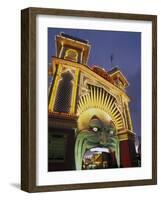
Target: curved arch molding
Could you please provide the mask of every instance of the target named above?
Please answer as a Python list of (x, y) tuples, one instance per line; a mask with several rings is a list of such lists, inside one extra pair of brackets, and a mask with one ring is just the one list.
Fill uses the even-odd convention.
[(115, 125), (117, 130), (123, 129), (124, 127), (124, 122), (122, 114), (117, 105), (117, 102), (115, 98), (103, 88), (97, 86), (91, 85), (89, 85), (89, 92), (81, 96), (78, 103), (77, 110), (77, 115), (80, 115), (87, 110), (91, 108), (96, 108), (102, 110), (108, 114), (111, 118)]

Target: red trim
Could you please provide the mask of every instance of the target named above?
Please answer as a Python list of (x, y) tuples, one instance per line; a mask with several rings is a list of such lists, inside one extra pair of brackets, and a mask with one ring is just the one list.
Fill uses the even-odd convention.
[(132, 167), (131, 158), (130, 152), (129, 149), (129, 141), (127, 140), (123, 141), (121, 141), (120, 144), (120, 159), (121, 167)]

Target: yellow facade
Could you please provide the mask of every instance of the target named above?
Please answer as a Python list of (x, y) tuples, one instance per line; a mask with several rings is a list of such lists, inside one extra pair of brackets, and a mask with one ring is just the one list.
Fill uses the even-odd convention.
[[(90, 67), (86, 65), (88, 58), (90, 48), (89, 44), (84, 43), (70, 39), (66, 39), (63, 37), (59, 36), (57, 40), (57, 50), (61, 51), (56, 53), (59, 56), (61, 52), (61, 57), (54, 57), (52, 63), (52, 68), (56, 68), (56, 73), (55, 75), (53, 87), (51, 88), (48, 108), (50, 113), (54, 112), (54, 106), (60, 81), (62, 79), (61, 75), (64, 71), (68, 71), (72, 74), (73, 78), (71, 82), (72, 88), (70, 104), (70, 110), (68, 115), (74, 115), (78, 117), (78, 122), (81, 121), (81, 116), (88, 117), (89, 114), (84, 114), (93, 109), (92, 112), (101, 113), (102, 118), (111, 118), (116, 127), (120, 140), (127, 140), (128, 136), (134, 136), (131, 118), (128, 103), (129, 105), (130, 99), (126, 93), (125, 87), (127, 87), (128, 83), (126, 79), (121, 72), (117, 72), (121, 81), (122, 85), (120, 88), (118, 84), (112, 84), (112, 83), (93, 71)], [(75, 61), (79, 59), (79, 62), (75, 62), (71, 59), (67, 59), (71, 49), (67, 49), (68, 45), (66, 48), (65, 44), (70, 44), (74, 50), (72, 50), (75, 54)], [(116, 73), (115, 71), (113, 74), (110, 74), (111, 79)], [(64, 57), (62, 56), (64, 51)], [(79, 49), (77, 54), (77, 49)], [(63, 46), (60, 44), (63, 43)]]

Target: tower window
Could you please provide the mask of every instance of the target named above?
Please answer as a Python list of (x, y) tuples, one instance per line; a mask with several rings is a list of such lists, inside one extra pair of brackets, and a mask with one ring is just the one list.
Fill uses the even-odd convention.
[(76, 50), (72, 49), (68, 49), (67, 51), (66, 49), (65, 56), (64, 58), (68, 60), (75, 61), (73, 62), (78, 62), (78, 52)]

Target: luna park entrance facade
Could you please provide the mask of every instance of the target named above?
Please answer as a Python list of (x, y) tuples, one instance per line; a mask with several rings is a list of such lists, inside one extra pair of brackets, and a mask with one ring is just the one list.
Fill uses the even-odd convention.
[(56, 171), (77, 170), (124, 167), (137, 167), (137, 162), (135, 146), (135, 134), (133, 130), (129, 107), (130, 99), (125, 91), (129, 84), (126, 78), (122, 73), (118, 67), (108, 71), (99, 66), (88, 66), (88, 59), (91, 46), (88, 41), (72, 37), (65, 34), (56, 35), (56, 43), (57, 49), (56, 56), (53, 56), (51, 60), (51, 64), (48, 69), (49, 86), (48, 89), (48, 150), (48, 171)]

